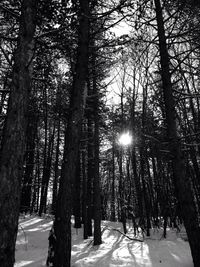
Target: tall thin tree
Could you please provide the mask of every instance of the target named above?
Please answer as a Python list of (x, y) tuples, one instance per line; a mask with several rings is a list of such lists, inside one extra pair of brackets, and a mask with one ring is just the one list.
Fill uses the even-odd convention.
[(88, 65), (89, 23), (89, 16), (90, 18), (89, 9), (89, 0), (80, 0), (76, 3), (78, 10), (78, 42), (75, 67), (70, 99), (70, 104), (65, 139), (65, 143), (63, 163), (59, 189), (57, 200), (55, 219), (49, 237), (49, 252), (46, 265), (56, 267), (67, 267), (71, 266), (71, 222), (72, 200), (72, 184), (74, 184), (76, 172), (76, 167), (78, 159), (79, 144), (81, 132), (81, 125), (84, 109), (86, 93), (86, 85)]
[(161, 66), (162, 84), (164, 100), (166, 117), (166, 121), (168, 136), (169, 148), (170, 152), (173, 171), (173, 177), (175, 185), (176, 191), (180, 206), (181, 210), (181, 215), (183, 219), (189, 241), (194, 264), (195, 267), (200, 266), (200, 245), (198, 241), (200, 238), (200, 229), (197, 211), (195, 205), (191, 188), (190, 182), (186, 175), (184, 156), (181, 150), (181, 146), (180, 139), (178, 136), (177, 131), (176, 119), (175, 104), (173, 96), (173, 91), (170, 72), (169, 63), (169, 56), (167, 48), (165, 32), (164, 23), (162, 13), (162, 9), (161, 5), (160, 0), (154, 0), (156, 11), (157, 25), (159, 41), (159, 45)]
[(36, 0), (23, 0), (21, 4), (21, 12), (17, 47), (14, 59), (14, 65), (12, 75), (11, 91), (8, 105), (8, 109), (6, 121), (3, 133), (2, 144), (0, 158), (0, 241), (0, 265), (3, 267), (13, 267), (15, 259), (15, 245), (17, 233), (20, 201), (20, 191), (23, 166), (23, 162), (26, 140), (27, 115), (29, 98), (31, 87), (31, 71), (35, 45), (34, 37), (36, 24)]

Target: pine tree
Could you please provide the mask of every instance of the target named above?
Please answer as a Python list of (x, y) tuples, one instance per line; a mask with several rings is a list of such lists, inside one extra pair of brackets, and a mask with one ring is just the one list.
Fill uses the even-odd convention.
[(9, 99), (7, 115), (3, 134), (0, 159), (0, 191), (1, 189), (0, 199), (0, 263), (2, 267), (12, 267), (15, 260), (15, 244), (17, 233), (20, 202), (20, 194), (21, 180), (23, 168), (23, 160), (26, 142), (26, 135), (27, 119), (26, 115), (28, 111), (29, 99), (31, 88), (31, 77), (32, 61), (34, 56), (35, 44), (34, 38), (36, 23), (36, 5), (37, 1), (33, 0), (24, 0), (22, 3), (17, 47), (14, 58), (14, 62), (12, 78), (11, 91)]

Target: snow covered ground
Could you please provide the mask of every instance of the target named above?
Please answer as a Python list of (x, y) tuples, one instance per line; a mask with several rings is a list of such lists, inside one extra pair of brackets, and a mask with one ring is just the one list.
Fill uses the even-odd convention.
[[(177, 235), (176, 231), (168, 230), (168, 236), (166, 240), (162, 238), (162, 231), (152, 230), (151, 238), (147, 239), (143, 242), (133, 241), (122, 235), (118, 231), (112, 230), (114, 228), (122, 231), (121, 223), (102, 222), (103, 233), (102, 237), (103, 243), (99, 246), (92, 246), (92, 239), (84, 240), (82, 238), (83, 234), (81, 229), (78, 230), (72, 229), (73, 242), (72, 253), (72, 267), (113, 267), (117, 266), (126, 267), (193, 267), (191, 255), (188, 242), (186, 242)], [(20, 219), (20, 223), (16, 247), (16, 262), (15, 267), (21, 267), (25, 266), (30, 267), (40, 267), (45, 266), (45, 262), (47, 254), (48, 239), (48, 235), (52, 222), (50, 218), (31, 217)], [(133, 238), (134, 238), (131, 228), (129, 228), (128, 235)]]

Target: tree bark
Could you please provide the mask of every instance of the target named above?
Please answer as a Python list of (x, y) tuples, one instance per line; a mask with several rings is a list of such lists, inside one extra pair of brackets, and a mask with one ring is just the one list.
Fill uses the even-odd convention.
[(112, 143), (112, 184), (111, 189), (112, 187), (111, 191), (112, 189), (111, 196), (111, 221), (115, 221), (115, 215), (116, 217), (115, 212), (115, 157), (114, 136), (111, 138), (113, 138)]
[(31, 89), (31, 73), (32, 61), (34, 54), (34, 37), (36, 21), (35, 22), (36, 12), (36, 0), (24, 0), (22, 3), (17, 48), (14, 59), (14, 65), (13, 69), (11, 91), (8, 105), (8, 109), (6, 121), (3, 133), (0, 161), (0, 242), (0, 263), (1, 267), (13, 267), (15, 259), (15, 245), (18, 227), (18, 221), (20, 202), (20, 194), (21, 180), (23, 168), (23, 161), (26, 141), (27, 114), (29, 97)]
[[(88, 109), (89, 107), (88, 115), (87, 113), (88, 123), (88, 138), (87, 153), (88, 151), (87, 158), (87, 202), (87, 226), (88, 236), (92, 236), (92, 195), (93, 197), (92, 189), (94, 173), (94, 149), (93, 138), (94, 140), (93, 131), (93, 125), (91, 115), (91, 104), (89, 104)], [(88, 87), (88, 95), (92, 94), (91, 93), (91, 90), (89, 85)]]
[(127, 232), (126, 223), (126, 214), (125, 197), (125, 190), (124, 183), (123, 166), (123, 149), (124, 148), (120, 147), (119, 156), (119, 162), (118, 160), (119, 168), (119, 181), (118, 190), (119, 194), (120, 212), (120, 221), (122, 222), (124, 234), (128, 233)]
[(49, 131), (49, 138), (47, 156), (45, 162), (44, 160), (42, 183), (41, 194), (40, 201), (39, 216), (43, 215), (42, 214), (42, 213), (46, 213), (47, 203), (47, 197), (49, 184), (51, 173), (52, 158), (53, 154), (54, 146), (55, 126), (55, 122), (54, 120), (53, 130), (52, 134), (50, 130)]
[(87, 183), (86, 170), (86, 166), (85, 151), (82, 151), (81, 154), (82, 154), (81, 159), (81, 170), (82, 174), (83, 188), (83, 203), (82, 207), (83, 213), (83, 238), (86, 239), (88, 238), (88, 234), (87, 219), (88, 219), (87, 212)]
[(55, 216), (56, 208), (57, 195), (58, 187), (59, 169), (59, 162), (60, 144), (60, 140), (61, 122), (61, 116), (60, 112), (59, 112), (57, 124), (57, 133), (56, 150), (55, 162), (54, 173), (53, 188), (52, 205), (52, 214), (54, 214)]
[(37, 124), (38, 116), (36, 110), (36, 108), (35, 99), (31, 98), (31, 107), (29, 107), (28, 121), (27, 134), (26, 132), (27, 140), (26, 150), (25, 159), (26, 166), (24, 172), (22, 185), (21, 196), (20, 211), (25, 213), (30, 212), (31, 204), (32, 193), (33, 173), (34, 167), (35, 153), (35, 149), (36, 143), (35, 143), (37, 132)]
[(176, 191), (181, 211), (181, 215), (183, 219), (187, 234), (195, 267), (200, 266), (200, 242), (199, 244), (200, 236), (200, 228), (198, 220), (198, 216), (194, 200), (190, 182), (186, 175), (184, 158), (183, 154), (181, 150), (181, 146), (180, 139), (178, 138), (175, 113), (175, 105), (173, 96), (173, 92), (171, 78), (169, 67), (169, 58), (166, 41), (164, 25), (162, 14), (162, 10), (160, 0), (154, 0), (156, 11), (157, 24), (159, 41), (159, 45), (160, 53), (162, 82), (164, 99), (165, 107), (167, 130), (169, 145), (169, 149), (171, 153), (171, 158), (173, 170), (173, 177)]
[(101, 234), (101, 193), (100, 185), (99, 164), (99, 91), (97, 87), (97, 83), (96, 78), (97, 77), (95, 69), (96, 62), (96, 58), (94, 53), (93, 52), (92, 59), (92, 77), (93, 85), (94, 103), (93, 109), (94, 111), (94, 245), (99, 245), (102, 243)]
[[(48, 87), (44, 86), (43, 91), (43, 103), (44, 123), (44, 140), (43, 159), (43, 174), (41, 184), (40, 206), (39, 209), (39, 216), (41, 216), (44, 211), (46, 203), (45, 202), (45, 193), (47, 185), (48, 177), (48, 169), (47, 165), (48, 157), (50, 146), (48, 148), (48, 103), (47, 105), (48, 97), (48, 93), (47, 88)], [(49, 136), (50, 134), (50, 126), (49, 128)], [(44, 75), (44, 79), (46, 76), (46, 75)], [(50, 139), (49, 141), (49, 146), (50, 144)], [(44, 73), (46, 74), (46, 72)]]
[(73, 205), (74, 223), (74, 228), (81, 228), (81, 167), (80, 152), (79, 150), (78, 156), (78, 160), (76, 170), (75, 181), (73, 191)]
[(40, 158), (39, 143), (39, 139), (37, 135), (36, 151), (35, 166), (35, 171), (33, 187), (33, 191), (31, 207), (30, 211), (31, 215), (33, 212), (38, 212), (39, 208), (39, 202), (40, 186), (41, 182), (40, 181)]

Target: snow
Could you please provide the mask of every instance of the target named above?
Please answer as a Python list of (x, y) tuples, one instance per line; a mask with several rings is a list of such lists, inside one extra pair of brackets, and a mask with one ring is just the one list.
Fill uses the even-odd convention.
[[(99, 246), (92, 246), (92, 238), (85, 240), (81, 237), (83, 236), (82, 229), (77, 230), (72, 227), (72, 238), (73, 242), (72, 253), (72, 267), (116, 267), (114, 266), (128, 267), (193, 267), (192, 259), (188, 242), (185, 241), (173, 230), (168, 229), (167, 235), (167, 239), (162, 239), (162, 230), (155, 229), (151, 231), (151, 237), (146, 239), (142, 242), (131, 240), (114, 229), (122, 231), (122, 227), (120, 223), (114, 223), (106, 221), (102, 221), (102, 237), (103, 243)], [(48, 236), (52, 223), (51, 218), (42, 218), (35, 216), (30, 216), (20, 219), (19, 229), (16, 246), (16, 260), (15, 267), (40, 267), (45, 266), (46, 256), (47, 256)], [(134, 237), (132, 228), (128, 226), (128, 234), (131, 238), (142, 239), (142, 236)]]

